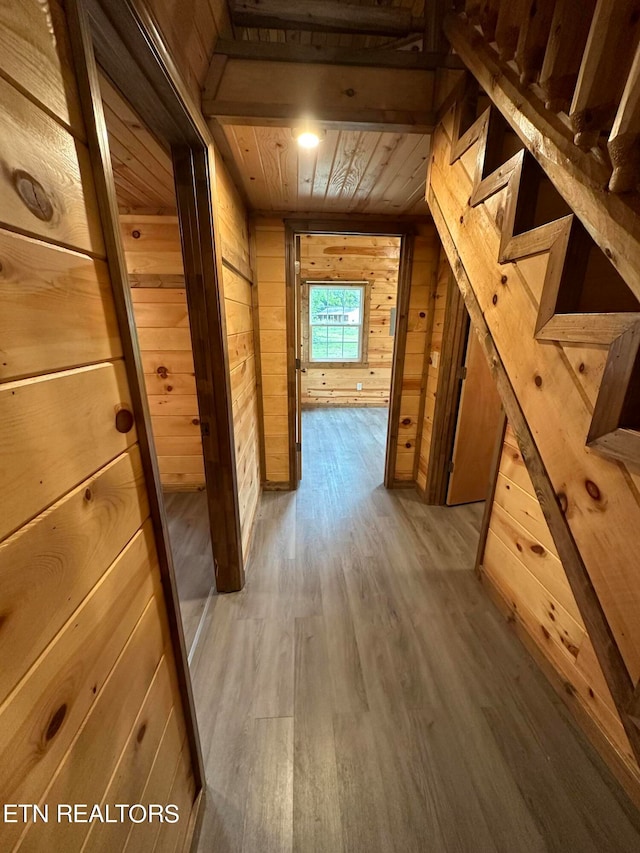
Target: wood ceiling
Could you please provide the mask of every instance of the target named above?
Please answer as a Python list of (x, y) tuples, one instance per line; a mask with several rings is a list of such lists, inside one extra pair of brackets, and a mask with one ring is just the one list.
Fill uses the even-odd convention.
[[(288, 126), (273, 126), (274, 122), (256, 120), (249, 125), (232, 119), (219, 127), (216, 138), (237, 182), (241, 185), (250, 208), (265, 212), (315, 212), (384, 215), (427, 215), (429, 210), (423, 196), (431, 137), (425, 133), (403, 132), (406, 128), (380, 125), (369, 129), (327, 124), (328, 129), (318, 149), (310, 151), (299, 149)], [(148, 131), (122, 95), (103, 76), (101, 84), (120, 213), (175, 214), (175, 198), (170, 155)], [(369, 50), (418, 55), (422, 40), (421, 34), (397, 37), (347, 32), (318, 32), (309, 30), (244, 27), (235, 24), (233, 30), (236, 40), (244, 42), (324, 47), (365, 51)], [(359, 0), (362, 8), (398, 9), (415, 18), (425, 15), (425, 0)], [(250, 12), (255, 0), (232, 0), (231, 9), (244, 3)], [(269, 0), (277, 5), (285, 0)], [(353, 10), (354, 0), (346, 4)]]
[[(385, 36), (340, 32), (316, 32), (300, 29), (284, 29), (249, 27), (239, 27), (234, 27), (236, 39), (257, 42), (280, 43), (360, 49), (365, 48), (396, 47), (409, 47), (413, 44), (420, 45), (421, 37), (410, 37), (403, 39)], [(364, 7), (385, 7), (402, 9), (410, 11), (412, 16), (417, 18), (425, 15), (425, 0), (349, 0), (350, 3), (356, 3)]]
[(121, 214), (136, 213), (153, 215), (176, 214), (176, 203), (172, 165), (170, 155), (150, 132), (117, 89), (101, 73), (100, 83), (119, 210)]
[(294, 139), (290, 128), (225, 125), (224, 131), (243, 186), (252, 208), (259, 211), (318, 211), (341, 213), (416, 215), (427, 214), (428, 210), (424, 196), (430, 137), (425, 135), (364, 131), (328, 130), (317, 149), (308, 150), (300, 149)]

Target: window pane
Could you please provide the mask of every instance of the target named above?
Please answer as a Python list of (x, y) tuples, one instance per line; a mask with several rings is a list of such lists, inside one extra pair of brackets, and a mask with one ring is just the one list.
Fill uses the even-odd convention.
[(362, 287), (337, 288), (322, 286), (310, 286), (310, 319), (312, 324), (325, 323), (332, 323), (359, 324), (361, 320)]
[(309, 290), (310, 353), (311, 360), (322, 361), (357, 361), (361, 356), (361, 341), (362, 303), (364, 290), (362, 286), (343, 287), (327, 285), (310, 285)]
[(311, 330), (311, 359), (318, 360), (339, 361), (344, 359), (357, 360), (360, 355), (360, 327), (331, 326), (323, 324), (317, 326), (313, 326)]

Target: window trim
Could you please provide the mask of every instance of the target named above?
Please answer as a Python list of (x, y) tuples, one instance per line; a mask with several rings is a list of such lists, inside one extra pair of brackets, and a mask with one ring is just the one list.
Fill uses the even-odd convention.
[[(361, 368), (369, 366), (368, 357), (368, 346), (370, 330), (370, 325), (369, 321), (372, 281), (367, 279), (351, 279), (339, 280), (315, 279), (305, 279), (301, 282), (302, 294), (301, 304), (302, 358), (302, 365), (303, 369), (316, 368), (325, 368), (329, 369), (340, 368)], [(360, 326), (362, 332), (360, 352), (360, 358), (356, 360), (329, 361), (319, 360), (311, 360), (311, 353), (310, 340), (311, 326), (309, 309), (310, 293), (310, 287), (319, 285), (339, 289), (347, 287), (362, 287), (363, 295), (362, 318)]]

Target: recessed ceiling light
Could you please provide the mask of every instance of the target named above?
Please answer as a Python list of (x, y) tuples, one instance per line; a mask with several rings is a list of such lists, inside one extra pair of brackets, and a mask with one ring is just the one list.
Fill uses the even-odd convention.
[(308, 131), (304, 131), (297, 137), (297, 141), (300, 146), (304, 148), (314, 148), (318, 146), (320, 139), (318, 135), (314, 132)]
[(324, 131), (320, 130), (314, 123), (306, 121), (299, 126), (292, 129), (292, 134), (294, 138), (298, 143), (301, 148), (312, 149), (317, 147), (320, 141), (325, 136)]

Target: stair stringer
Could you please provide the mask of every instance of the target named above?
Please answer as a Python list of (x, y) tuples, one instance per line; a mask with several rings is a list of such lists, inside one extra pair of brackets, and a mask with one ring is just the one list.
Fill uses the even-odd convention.
[[(523, 456), (600, 665), (636, 758), (640, 760), (640, 688), (636, 686), (637, 675), (632, 679), (618, 643), (594, 586), (569, 521), (578, 509), (563, 488), (554, 485), (515, 387), (505, 367), (504, 356), (497, 347), (490, 325), (491, 306), (479, 302), (457, 248), (466, 228), (474, 229), (475, 219), (464, 212), (477, 208), (494, 194), (505, 192), (499, 228), (499, 250), (493, 264), (508, 265), (536, 255), (549, 255), (543, 288), (545, 295), (559, 286), (575, 219), (572, 214), (521, 234), (514, 233), (515, 214), (524, 166), (529, 153), (522, 150), (490, 175), (483, 174), (490, 128), (490, 114), (487, 110), (460, 138), (451, 132), (457, 123), (453, 111), (442, 120), (449, 127), (450, 147), (442, 151), (441, 163), (433, 154), (428, 187), (428, 198), (435, 222), (473, 322), (482, 342), (509, 418), (513, 423)], [(433, 180), (434, 173), (442, 172), (436, 183), (448, 210), (456, 192), (448, 187), (449, 175), (446, 164), (454, 171), (458, 160), (475, 144), (477, 148), (476, 165), (470, 188), (457, 202), (460, 215), (448, 220), (442, 211)], [(597, 329), (594, 339), (581, 339), (583, 343), (607, 343), (611, 349), (607, 369), (615, 353), (616, 343), (628, 339), (638, 342), (638, 318), (627, 314), (616, 319), (620, 325), (611, 322), (611, 315), (587, 315)], [(550, 345), (562, 361), (560, 340), (544, 336), (551, 333), (556, 316), (563, 319), (571, 315), (552, 315), (541, 322), (539, 316), (532, 338)], [(595, 502), (603, 498), (599, 487), (587, 476), (585, 480), (586, 490)], [(497, 280), (511, 289), (513, 275), (503, 275)], [(446, 136), (441, 124), (434, 135), (434, 153), (438, 147), (439, 132)], [(500, 286), (496, 281), (493, 306), (500, 301)], [(594, 410), (605, 393), (602, 382)], [(535, 375), (535, 385), (543, 384), (541, 376)], [(630, 553), (625, 562), (638, 561)], [(486, 255), (488, 249), (484, 245), (479, 255)], [(612, 481), (619, 478), (611, 468)]]
[[(463, 136), (452, 141), (450, 165), (454, 165), (471, 146), (477, 144), (478, 150), (470, 206), (475, 207), (500, 191), (505, 193), (504, 213), (502, 218), (499, 263), (508, 264), (542, 253), (549, 256), (536, 325), (535, 335), (538, 340), (611, 346), (592, 421), (586, 439), (588, 446), (604, 454), (635, 465), (640, 464), (640, 433), (622, 426), (620, 417), (635, 362), (639, 356), (640, 312), (578, 313), (561, 313), (557, 310), (570, 243), (582, 225), (573, 213), (520, 234), (515, 233), (516, 211), (521, 198), (521, 187), (526, 166), (536, 166), (533, 156), (524, 148), (491, 173), (485, 176), (485, 164), (490, 143), (492, 117), (498, 113), (495, 107), (488, 107)], [(454, 134), (459, 125), (457, 115), (454, 124)]]

